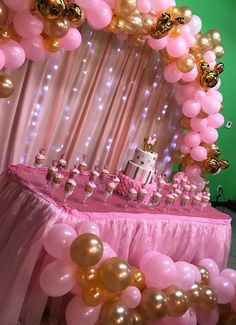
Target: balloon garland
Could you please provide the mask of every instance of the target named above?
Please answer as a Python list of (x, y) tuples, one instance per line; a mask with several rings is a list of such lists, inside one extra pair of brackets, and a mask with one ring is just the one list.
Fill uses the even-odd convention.
[[(164, 75), (166, 81), (174, 85), (176, 102), (182, 106), (183, 117), (181, 121), (181, 126), (186, 132), (178, 138), (178, 149), (175, 155), (176, 161), (184, 166), (190, 178), (198, 178), (202, 172), (215, 174), (228, 167), (228, 162), (224, 160), (219, 161), (209, 155), (212, 145), (218, 140), (218, 133), (216, 129), (224, 125), (224, 118), (221, 113), (223, 97), (218, 90), (220, 86), (220, 75), (224, 69), (224, 64), (215, 60), (224, 56), (224, 49), (221, 43), (221, 36), (218, 30), (209, 30), (206, 34), (201, 34), (202, 23), (200, 17), (193, 14), (189, 7), (177, 7), (174, 0), (33, 0), (0, 0), (0, 68), (18, 69), (24, 62), (26, 58), (35, 61), (40, 60), (46, 57), (51, 58), (57, 57), (61, 49), (72, 51), (78, 49), (81, 43), (81, 34), (77, 28), (83, 24), (85, 17), (92, 28), (99, 29), (114, 33), (121, 39), (126, 40), (133, 46), (142, 46), (147, 42), (151, 48), (159, 52), (165, 62)], [(14, 84), (10, 77), (0, 74), (0, 97), (4, 98), (11, 95), (14, 90)]]
[(213, 260), (206, 258), (199, 261), (198, 266), (182, 261), (175, 262), (169, 257), (155, 251), (149, 251), (140, 257), (139, 265), (140, 269), (134, 268), (125, 260), (116, 256), (109, 244), (102, 242), (99, 233), (99, 228), (95, 223), (88, 221), (83, 221), (78, 226), (76, 231), (72, 226), (63, 223), (55, 224), (48, 232), (44, 238), (44, 248), (55, 260), (43, 268), (40, 277), (40, 285), (46, 295), (54, 297), (62, 296), (70, 292), (74, 294), (66, 309), (65, 316), (68, 325), (83, 324), (92, 325), (96, 323), (103, 325), (116, 325), (148, 324), (149, 320), (164, 325), (188, 325), (216, 324), (220, 318), (220, 324), (234, 324), (236, 317), (236, 270), (226, 269), (220, 272), (218, 266)]

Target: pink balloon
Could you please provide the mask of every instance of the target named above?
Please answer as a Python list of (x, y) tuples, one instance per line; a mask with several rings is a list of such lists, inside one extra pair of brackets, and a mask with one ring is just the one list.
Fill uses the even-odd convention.
[(215, 113), (217, 114), (212, 114), (208, 116), (207, 121), (207, 125), (210, 127), (217, 128), (221, 127), (224, 123), (224, 116), (220, 113)]
[(5, 63), (6, 59), (5, 61), (5, 56), (2, 50), (0, 48), (0, 69), (2, 69), (4, 67)]
[(169, 36), (165, 36), (167, 37), (164, 37), (160, 39), (155, 39), (151, 37), (148, 37), (148, 43), (151, 48), (158, 51), (164, 49), (167, 45), (169, 38)]
[(215, 62), (216, 60), (216, 54), (212, 51), (208, 51), (204, 53), (203, 56), (205, 62), (210, 63)]
[(1, 50), (3, 53), (5, 57), (5, 67), (11, 69), (17, 69), (24, 64), (25, 58), (25, 52), (21, 45), (17, 42), (13, 40), (11, 40), (4, 44), (1, 44)]
[(112, 8), (110, 9), (114, 9), (114, 6), (115, 0), (102, 0), (104, 1)]
[(152, 8), (151, 6), (152, 11), (156, 12), (167, 9), (167, 8), (175, 5), (175, 1), (173, 0), (150, 0), (151, 4)]
[(145, 266), (145, 267), (146, 268), (141, 270), (145, 272), (145, 277), (147, 286), (150, 287), (156, 287), (160, 289), (163, 289), (169, 286), (174, 284), (176, 281), (176, 275), (177, 277), (175, 264), (171, 258), (165, 255), (160, 254), (155, 256), (154, 256), (149, 259)]
[(38, 36), (28, 39), (22, 39), (20, 42), (25, 52), (27, 58), (33, 61), (38, 61), (44, 58), (46, 53), (46, 49), (45, 49), (42, 36)]
[(209, 271), (211, 278), (212, 278), (219, 275), (219, 270), (218, 266), (215, 261), (209, 258), (205, 258), (201, 260), (200, 261), (198, 264), (199, 266), (203, 266), (204, 267)]
[(211, 96), (212, 97), (219, 102), (222, 103), (223, 99), (223, 95), (218, 91), (214, 89), (211, 89), (207, 91), (207, 95)]
[(112, 257), (116, 257), (117, 256), (115, 252), (108, 243), (104, 242), (103, 243), (103, 255), (101, 259), (96, 265), (97, 267), (101, 265), (103, 261), (107, 259)]
[(197, 187), (197, 191), (202, 191), (205, 187), (206, 183), (204, 179), (205, 178), (199, 177), (200, 178), (196, 179), (195, 184)]
[(112, 19), (113, 14), (110, 6), (105, 2), (101, 0), (99, 2), (99, 11), (97, 7), (95, 7), (91, 8), (86, 11), (86, 16), (89, 22), (90, 23), (95, 27), (99, 29), (102, 29), (109, 25)]
[(80, 324), (93, 325), (97, 322), (101, 308), (101, 304), (95, 307), (91, 307), (85, 304), (80, 296), (74, 296), (69, 303), (66, 308), (65, 314), (67, 325), (78, 325)]
[(236, 312), (236, 293), (235, 295), (231, 302), (231, 306), (234, 312)]
[(221, 276), (217, 277), (215, 277), (211, 279), (211, 287), (215, 292), (217, 296), (217, 302), (220, 304), (225, 304), (230, 303), (233, 298), (235, 294), (235, 289), (233, 284), (231, 280), (225, 277)]
[(50, 61), (58, 61), (60, 57), (60, 53), (61, 55), (60, 51), (56, 51), (58, 52), (47, 52), (46, 54), (46, 58)]
[(58, 223), (53, 226), (49, 231), (45, 237), (43, 243), (44, 247), (46, 250), (52, 257), (63, 260), (70, 259), (70, 247), (73, 241), (77, 236), (77, 234), (73, 227), (70, 226), (66, 224)]
[(80, 47), (82, 39), (81, 40), (81, 35), (79, 31), (75, 28), (70, 28), (67, 34), (62, 38), (60, 38), (59, 43), (60, 41), (60, 46), (67, 51), (73, 51)]
[(188, 99), (184, 104), (182, 108), (182, 111), (184, 115), (190, 118), (196, 117), (200, 112), (201, 108), (201, 107), (200, 103), (192, 99)]
[[(197, 324), (197, 320), (195, 312), (192, 310), (187, 310), (182, 316), (178, 317), (176, 317), (166, 316), (160, 320), (161, 321), (157, 323), (160, 325), (195, 325)], [(155, 324), (157, 324), (156, 322)]]
[(201, 281), (201, 274), (197, 266), (192, 264), (192, 267), (195, 271), (195, 282), (196, 282), (200, 283)]
[(201, 161), (205, 160), (207, 157), (207, 151), (204, 147), (200, 146), (198, 146), (192, 149), (190, 154), (193, 160), (198, 161), (198, 162)]
[(195, 281), (196, 275), (195, 269), (193, 268), (191, 264), (188, 263), (183, 261), (180, 261), (175, 263), (177, 274), (177, 281), (176, 285), (180, 287), (181, 289), (186, 290), (190, 289), (192, 285), (193, 285)]
[(191, 20), (190, 21), (190, 22), (186, 25), (190, 27), (190, 30), (193, 35), (195, 35), (200, 32), (200, 31), (202, 27), (202, 22), (199, 16), (193, 15)]
[(208, 119), (206, 118), (199, 118), (195, 117), (190, 120), (190, 124), (193, 130), (201, 132), (200, 131), (203, 129), (207, 127), (208, 123)]
[(206, 96), (202, 103), (202, 107), (203, 111), (207, 113), (208, 114), (214, 114), (219, 112), (221, 108), (221, 103), (217, 100), (210, 96)]
[(211, 127), (207, 127), (202, 130), (201, 130), (200, 134), (202, 141), (208, 144), (212, 144), (217, 141), (218, 137), (218, 131)]
[(229, 269), (225, 269), (219, 274), (222, 276), (226, 278), (230, 279), (233, 284), (236, 290), (236, 270), (235, 270), (228, 268)]
[(198, 72), (197, 65), (195, 64), (193, 69), (189, 72), (187, 73), (183, 73), (182, 77), (182, 81), (183, 80), (187, 82), (190, 82), (194, 81), (197, 77), (198, 76)]
[(32, 1), (30, 0), (4, 0), (4, 3), (11, 9), (15, 11), (23, 10), (28, 9), (30, 8)]
[(193, 99), (194, 94), (196, 91), (197, 90), (196, 85), (193, 81), (192, 83), (188, 84), (189, 85), (182, 86), (182, 91), (184, 95), (186, 98), (187, 99)]
[(71, 293), (73, 293), (75, 295), (80, 295), (81, 297), (82, 293), (83, 289), (82, 289), (81, 285), (77, 284), (71, 289)]
[(185, 40), (180, 36), (176, 38), (169, 38), (167, 45), (167, 51), (170, 56), (175, 57), (179, 57), (187, 53), (188, 49)]
[(180, 149), (181, 153), (185, 154), (189, 154), (191, 150), (190, 147), (189, 147), (184, 144), (180, 146)]
[(205, 98), (206, 96), (206, 92), (204, 90), (198, 89), (194, 94), (194, 99), (195, 99), (201, 103)]
[(100, 235), (100, 230), (98, 224), (94, 223), (96, 222), (89, 221), (85, 220), (87, 221), (83, 221), (78, 225), (77, 230), (79, 235), (86, 233), (90, 233), (94, 234), (99, 237)]
[(183, 73), (178, 70), (176, 65), (175, 62), (174, 62), (167, 65), (166, 66), (164, 70), (164, 78), (170, 83), (175, 83), (181, 79), (182, 74)]
[(188, 165), (190, 166), (186, 166), (185, 171), (186, 175), (191, 179), (195, 179), (199, 177), (201, 174), (201, 168), (197, 165)]
[(98, 5), (99, 1), (100, 0), (75, 0), (74, 2), (80, 6), (81, 8), (86, 9), (94, 7), (97, 5)]
[(76, 284), (76, 278), (75, 273), (77, 268), (72, 262), (66, 261), (57, 260), (45, 266), (41, 273), (40, 278), (40, 285), (42, 290), (45, 294), (49, 296), (56, 297), (62, 296), (69, 292)]
[(31, 38), (40, 34), (43, 30), (44, 25), (43, 24), (42, 20), (40, 20), (37, 16), (30, 14), (32, 13), (28, 10), (24, 10), (17, 12), (14, 18), (13, 23), (15, 29), (17, 33), (21, 36), (25, 38)]
[(199, 133), (195, 131), (189, 131), (185, 136), (184, 141), (187, 147), (192, 148), (199, 146), (199, 145), (201, 142), (201, 138)]
[(196, 39), (192, 34), (189, 26), (187, 24), (183, 26), (182, 29), (181, 37), (183, 37), (188, 47), (193, 47), (195, 45), (196, 41)]
[(151, 2), (148, 0), (137, 0), (137, 7), (139, 11), (143, 13), (147, 13), (151, 11)]
[(149, 251), (143, 254), (143, 256), (142, 254), (140, 259), (139, 261), (139, 265), (140, 269), (146, 270), (144, 269), (146, 269), (146, 265), (151, 258), (160, 254), (159, 252), (155, 251), (151, 250), (153, 251)]
[(127, 307), (132, 309), (138, 307), (141, 301), (141, 294), (140, 290), (137, 287), (131, 286), (128, 287), (122, 291), (121, 298), (122, 301)]
[(197, 321), (199, 325), (216, 325), (219, 319), (219, 312), (218, 308), (216, 308), (210, 311), (197, 310)]

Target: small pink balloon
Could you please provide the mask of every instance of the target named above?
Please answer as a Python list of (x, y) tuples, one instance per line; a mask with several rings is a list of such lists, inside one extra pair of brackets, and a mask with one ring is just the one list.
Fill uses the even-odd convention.
[(181, 153), (185, 154), (189, 154), (191, 150), (190, 147), (189, 147), (184, 144), (183, 143), (180, 147), (180, 149)]
[(5, 61), (5, 56), (2, 50), (0, 48), (0, 69), (2, 69), (4, 67), (5, 63), (6, 59)]
[(231, 302), (231, 306), (234, 312), (236, 312), (236, 293), (235, 295)]
[(74, 2), (82, 8), (85, 9), (91, 8), (97, 6), (99, 2), (99, 0), (75, 0)]
[(160, 254), (159, 252), (155, 251), (151, 250), (153, 251), (149, 251), (143, 254), (143, 256), (142, 254), (140, 259), (139, 261), (139, 265), (140, 269), (144, 270), (146, 269), (146, 265), (150, 259), (154, 256), (156, 256)]
[(140, 290), (136, 287), (132, 286), (130, 286), (123, 290), (121, 296), (121, 300), (127, 307), (132, 309), (137, 308), (141, 301), (141, 294)]
[(44, 58), (46, 54), (46, 49), (45, 49), (43, 40), (42, 36), (39, 35), (29, 39), (21, 39), (21, 41), (20, 42), (25, 52), (27, 58), (33, 61), (38, 61)]
[(30, 0), (4, 0), (4, 2), (8, 7), (14, 11), (18, 11), (28, 9), (30, 8), (31, 4), (32, 1)]
[(196, 39), (192, 34), (189, 26), (187, 24), (183, 26), (182, 29), (181, 37), (183, 37), (186, 43), (189, 48), (194, 46), (196, 43)]
[(72, 262), (66, 261), (57, 260), (45, 266), (41, 273), (40, 278), (40, 285), (43, 292), (47, 295), (53, 297), (57, 297), (62, 296), (69, 292), (75, 286), (76, 282), (76, 278), (75, 274), (76, 270), (76, 266)]
[(204, 90), (198, 89), (194, 94), (194, 99), (195, 99), (201, 103), (205, 98), (206, 96), (206, 92)]
[(166, 36), (160, 39), (155, 39), (151, 37), (148, 37), (148, 43), (151, 48), (158, 51), (164, 49), (167, 45), (169, 38), (169, 36)]
[(221, 108), (221, 103), (217, 100), (215, 99), (211, 96), (206, 96), (206, 97), (202, 102), (202, 108), (205, 113), (210, 114), (214, 114), (219, 112)]
[(201, 168), (197, 165), (188, 165), (190, 166), (186, 166), (185, 171), (186, 175), (191, 179), (195, 179), (199, 177), (201, 174)]
[(216, 61), (216, 54), (212, 51), (206, 51), (203, 55), (204, 61), (208, 63), (211, 63)]
[(61, 47), (67, 51), (73, 51), (80, 47), (81, 43), (81, 35), (79, 31), (75, 28), (70, 28), (67, 34), (62, 38), (60, 38), (59, 42)]
[(24, 38), (31, 38), (40, 34), (43, 30), (44, 25), (43, 24), (42, 20), (40, 20), (37, 16), (30, 14), (32, 13), (28, 10), (24, 10), (17, 12), (14, 17), (13, 24), (15, 29), (18, 34)]
[(216, 325), (218, 323), (219, 319), (219, 312), (218, 308), (215, 308), (215, 309), (208, 311), (201, 310), (197, 310), (197, 313), (196, 311), (198, 325)]
[(191, 288), (195, 281), (196, 275), (195, 269), (193, 268), (191, 264), (188, 263), (183, 261), (180, 261), (175, 263), (177, 274), (177, 281), (176, 285), (182, 289), (183, 290), (187, 290)]
[(182, 77), (182, 81), (183, 80), (187, 82), (190, 82), (194, 81), (197, 77), (198, 76), (198, 72), (197, 65), (195, 64), (193, 69), (189, 72), (187, 73), (183, 73)]
[(151, 11), (151, 2), (148, 0), (137, 0), (137, 6), (138, 10), (142, 13), (147, 13)]
[(211, 287), (215, 292), (217, 296), (217, 302), (220, 304), (226, 304), (231, 302), (235, 294), (235, 289), (233, 284), (231, 280), (227, 278), (222, 276), (218, 276), (211, 279)]
[(116, 257), (117, 256), (115, 252), (108, 243), (104, 242), (103, 243), (103, 255), (101, 259), (96, 265), (97, 267), (101, 265), (103, 261), (104, 261), (109, 258), (114, 257)]
[(91, 307), (85, 304), (82, 299), (81, 296), (74, 296), (69, 303), (66, 308), (65, 315), (67, 325), (78, 325), (80, 324), (93, 325), (97, 322), (101, 308), (101, 304), (95, 307)]
[(192, 149), (190, 154), (193, 160), (198, 161), (198, 162), (201, 161), (205, 160), (207, 157), (207, 151), (204, 147), (200, 146), (198, 146)]
[(97, 7), (95, 7), (91, 8), (86, 11), (86, 16), (89, 22), (93, 26), (98, 29), (102, 29), (109, 25), (112, 19), (113, 14), (110, 6), (105, 2), (101, 0), (99, 0), (99, 11)]
[(182, 86), (182, 90), (187, 100), (188, 99), (193, 99), (194, 95), (194, 94), (196, 91), (197, 90), (196, 85), (193, 81), (192, 83), (188, 84), (189, 85)]
[(11, 69), (17, 69), (24, 64), (25, 60), (25, 52), (22, 46), (17, 42), (13, 40), (11, 40), (4, 44), (1, 44), (1, 50), (3, 53), (5, 57), (5, 67)]
[(178, 70), (176, 65), (175, 62), (174, 62), (167, 65), (164, 70), (164, 78), (170, 83), (175, 83), (181, 79), (182, 74), (183, 73)]
[(184, 141), (186, 146), (190, 148), (198, 147), (201, 142), (201, 138), (199, 133), (195, 131), (189, 131), (185, 136)]
[(151, 4), (151, 7), (152, 11), (157, 12), (167, 9), (167, 8), (175, 5), (175, 1), (173, 0), (150, 0)]
[(222, 103), (223, 99), (223, 95), (218, 91), (214, 89), (210, 89), (209, 91), (208, 89), (207, 95), (211, 96), (212, 97), (219, 102)]
[(199, 266), (203, 266), (204, 267), (209, 271), (211, 278), (212, 278), (219, 275), (219, 270), (218, 266), (215, 261), (209, 258), (205, 258), (201, 260), (200, 261), (198, 264)]
[(77, 234), (74, 228), (66, 224), (58, 223), (53, 226), (49, 231), (45, 237), (43, 241), (44, 248), (45, 248), (49, 255), (50, 255), (55, 258), (64, 260), (69, 259), (70, 259), (70, 247), (73, 241), (77, 236)]
[(222, 276), (231, 280), (236, 290), (236, 270), (228, 268), (229, 269), (225, 269), (219, 274)]
[(190, 124), (193, 130), (197, 131), (201, 132), (200, 131), (206, 127), (207, 127), (208, 123), (208, 119), (206, 118), (199, 118), (195, 117), (190, 120)]
[(183, 105), (182, 110), (183, 114), (188, 117), (191, 118), (195, 117), (200, 113), (201, 107), (200, 103), (192, 99), (188, 99)]
[(195, 15), (193, 15), (191, 20), (190, 21), (190, 22), (186, 25), (190, 27), (190, 30), (193, 35), (195, 35), (199, 33), (202, 27), (202, 22), (199, 16)]
[(210, 127), (217, 128), (221, 127), (224, 123), (224, 116), (220, 113), (215, 113), (217, 114), (212, 114), (208, 116), (207, 121), (207, 125)]
[(170, 56), (175, 57), (179, 57), (187, 53), (188, 49), (188, 48), (184, 39), (180, 36), (176, 38), (171, 38), (168, 40), (167, 47), (167, 51)]
[(213, 129), (215, 128), (209, 127), (207, 127), (202, 130), (201, 130), (200, 134), (202, 141), (208, 144), (212, 144), (216, 142), (218, 138), (218, 134), (217, 130)]
[(82, 221), (78, 226), (77, 228), (78, 234), (79, 235), (86, 233), (90, 233), (94, 234), (99, 237), (100, 235), (100, 230), (98, 224), (94, 223), (96, 222), (89, 221), (85, 220), (87, 221)]

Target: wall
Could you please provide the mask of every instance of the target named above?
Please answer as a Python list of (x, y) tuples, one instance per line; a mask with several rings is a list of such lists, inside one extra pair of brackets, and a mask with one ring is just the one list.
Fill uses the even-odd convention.
[(222, 155), (221, 154), (222, 159), (227, 159), (230, 163), (230, 168), (224, 171), (219, 175), (209, 177), (211, 184), (211, 191), (213, 199), (216, 197), (216, 187), (222, 184), (225, 196), (225, 200), (232, 199), (236, 199), (236, 114), (235, 110), (236, 80), (236, 1), (234, 0), (209, 0), (205, 1), (189, 0), (176, 0), (178, 6), (184, 5), (192, 8), (193, 12), (201, 17), (203, 23), (203, 27), (202, 31), (205, 32), (210, 29), (216, 29), (220, 30), (222, 37), (222, 42), (225, 48), (225, 56), (221, 59), (225, 65), (225, 72), (221, 75), (222, 83), (220, 90), (224, 96), (224, 107), (222, 111), (226, 121), (232, 121), (234, 126), (230, 129), (226, 129), (223, 125), (219, 131), (219, 137), (218, 144), (221, 149)]

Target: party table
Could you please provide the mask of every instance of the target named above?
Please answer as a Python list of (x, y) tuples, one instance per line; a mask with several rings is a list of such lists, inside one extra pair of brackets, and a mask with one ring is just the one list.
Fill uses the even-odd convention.
[[(43, 236), (54, 223), (63, 222), (76, 226), (81, 220), (92, 220), (99, 224), (101, 229), (101, 237), (104, 241), (109, 243), (119, 256), (128, 260), (132, 265), (137, 266), (142, 253), (153, 249), (170, 256), (174, 260), (183, 260), (188, 262), (197, 263), (201, 258), (208, 257), (214, 259), (221, 269), (226, 266), (230, 249), (231, 233), (231, 217), (208, 206), (201, 215), (199, 209), (192, 212), (186, 208), (181, 214), (178, 206), (173, 207), (168, 213), (164, 211), (163, 203), (153, 211), (147, 206), (142, 206), (138, 210), (135, 203), (130, 204), (126, 211), (124, 207), (125, 203), (124, 198), (114, 194), (109, 200), (107, 205), (104, 204), (104, 188), (103, 184), (98, 184), (93, 196), (88, 199), (86, 207), (83, 203), (84, 184), (88, 178), (86, 174), (77, 178), (77, 186), (73, 194), (64, 203), (64, 184), (52, 194), (51, 189), (47, 186), (45, 177), (47, 172), (47, 168), (42, 168), (36, 171), (31, 167), (20, 165), (11, 165), (6, 172), (0, 176), (0, 279), (1, 283), (0, 298), (0, 314), (1, 324), (8, 325), (15, 325), (19, 319), (25, 325), (35, 325), (39, 324), (48, 299), (40, 289), (38, 281), (41, 269), (51, 260), (43, 249)], [(55, 320), (59, 317), (61, 305), (61, 299), (51, 299), (51, 324), (56, 324)], [(68, 175), (68, 171), (64, 171), (64, 181)]]

